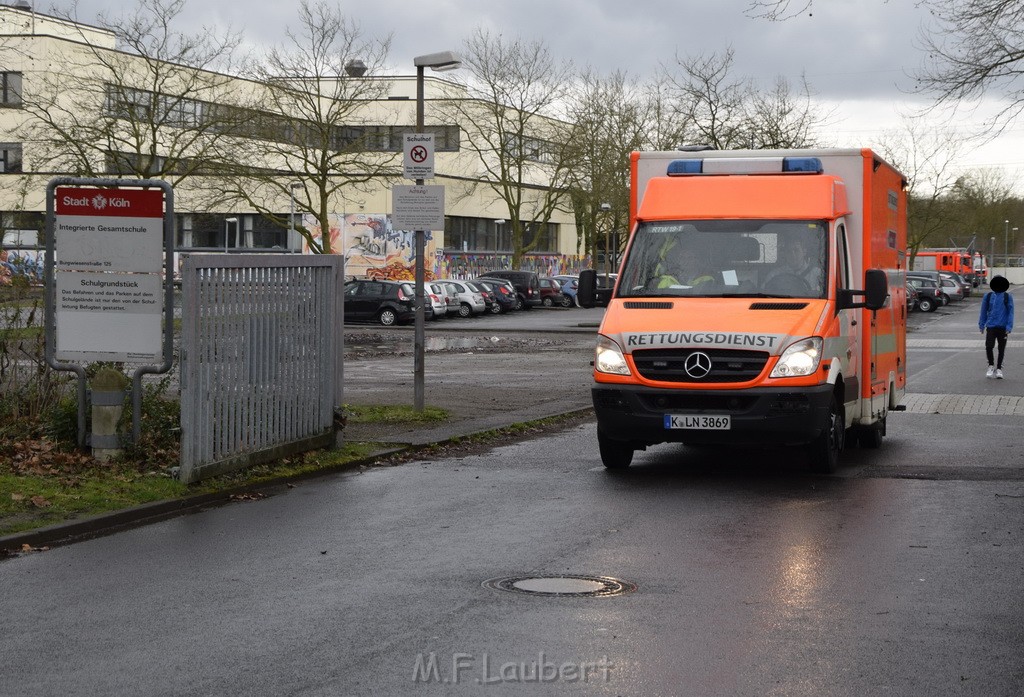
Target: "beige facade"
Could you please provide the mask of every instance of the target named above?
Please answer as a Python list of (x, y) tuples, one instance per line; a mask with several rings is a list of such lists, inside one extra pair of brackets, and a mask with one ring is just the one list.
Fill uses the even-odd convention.
[[(132, 83), (125, 75), (144, 74), (139, 57), (116, 50), (113, 33), (12, 7), (0, 7), (0, 72), (3, 101), (0, 105), (0, 146), (3, 150), (0, 195), (0, 218), (6, 247), (31, 244), (33, 233), (41, 228), (47, 182), (58, 176), (77, 176), (52, 143), (39, 136), (41, 125), (24, 103), (32, 99), (37, 106), (49, 94), (56, 108), (77, 111), (112, 109), (104, 72), (120, 72), (119, 86)], [(444, 141), (435, 145), (435, 178), (425, 183), (444, 185), (446, 229), (429, 233), (426, 268), (439, 276), (471, 276), (491, 268), (509, 267), (512, 252), (508, 239), (508, 209), (485, 184), (479, 153), (466, 146), (473, 133), (463, 124), (446, 122), (443, 106), (449, 98), (468, 96), (458, 84), (428, 75), (425, 79), (425, 125), (446, 127)], [(414, 184), (400, 176), (403, 154), (395, 145), (403, 132), (413, 132), (416, 121), (416, 78), (412, 76), (340, 77), (374, 82), (376, 98), (360, 102), (358, 121), (383, 133), (381, 151), (399, 177), (377, 177), (362, 186), (339, 190), (328, 199), (334, 251), (346, 253), (349, 275), (411, 276), (414, 263), (413, 234), (391, 228), (392, 186)], [(195, 172), (175, 183), (176, 241), (179, 250), (226, 251), (284, 249), (299, 252), (307, 249), (302, 237), (282, 221), (294, 220), (316, 230), (315, 216), (303, 215), (287, 184), (278, 183), (269, 205), (276, 222), (234, 199), (227, 200), (214, 175)], [(578, 236), (574, 218), (567, 205), (544, 221), (529, 221), (546, 242), (525, 257), (521, 266), (548, 274), (576, 272), (590, 263), (578, 254)], [(216, 111), (218, 104), (260, 104), (263, 84), (215, 72), (191, 71), (176, 86), (193, 100), (183, 107), (183, 121)], [(119, 175), (109, 162), (134, 158), (128, 134), (103, 157), (103, 149), (95, 148), (89, 167), (112, 179)], [(258, 166), (288, 170), (277, 149)], [(209, 143), (192, 146), (192, 158), (202, 158)], [(541, 181), (527, 195), (544, 190)], [(175, 90), (173, 78), (163, 89)], [(165, 131), (156, 138), (171, 138)]]

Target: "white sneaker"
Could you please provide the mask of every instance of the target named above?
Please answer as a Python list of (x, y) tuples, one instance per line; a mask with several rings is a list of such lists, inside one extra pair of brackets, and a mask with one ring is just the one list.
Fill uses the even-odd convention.
[(990, 365), (987, 370), (986, 374), (986, 378), (993, 378), (995, 375), (995, 367)]
[(995, 378), (998, 379), (1003, 379), (1003, 373), (1001, 369), (996, 369), (995, 372)]

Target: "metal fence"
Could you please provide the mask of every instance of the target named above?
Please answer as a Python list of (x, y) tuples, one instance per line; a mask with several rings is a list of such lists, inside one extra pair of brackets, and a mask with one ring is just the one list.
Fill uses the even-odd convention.
[(342, 397), (343, 320), (342, 316), (343, 268), (340, 256), (280, 255), (191, 255), (185, 258), (182, 280), (182, 339), (180, 355), (181, 401), (181, 450), (179, 479), (188, 482), (305, 450), (334, 445), (334, 412)]

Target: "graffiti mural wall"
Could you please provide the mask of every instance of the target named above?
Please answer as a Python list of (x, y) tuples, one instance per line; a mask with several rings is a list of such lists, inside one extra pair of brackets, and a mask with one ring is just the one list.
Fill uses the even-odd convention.
[[(345, 254), (345, 277), (365, 277), (398, 280), (415, 280), (415, 232), (395, 230), (388, 215), (359, 213), (332, 216), (330, 235), (330, 246), (334, 254)], [(476, 254), (458, 251), (446, 251), (438, 246), (433, 234), (428, 230), (425, 234), (425, 276), (427, 280), (438, 278), (466, 279), (476, 277), (490, 270), (511, 268), (511, 254)], [(574, 274), (591, 266), (589, 256), (571, 256), (555, 254), (538, 254), (525, 256), (520, 268), (533, 271), (543, 276)], [(320, 228), (310, 216), (305, 216), (302, 223), (306, 228), (315, 231), (314, 237), (320, 239)], [(303, 253), (310, 253), (308, 244), (304, 244)]]
[[(389, 215), (358, 213), (333, 216), (330, 232), (330, 244), (333, 254), (345, 254), (345, 276), (361, 276), (398, 280), (415, 280), (415, 236), (413, 232), (393, 229)], [(434, 259), (436, 245), (431, 232), (427, 231), (425, 235), (426, 260)], [(314, 238), (320, 238), (322, 233), (311, 217), (305, 216), (302, 224), (314, 232)], [(436, 277), (432, 264), (428, 262), (425, 269), (428, 280)], [(303, 253), (309, 253), (308, 245), (304, 245)]]

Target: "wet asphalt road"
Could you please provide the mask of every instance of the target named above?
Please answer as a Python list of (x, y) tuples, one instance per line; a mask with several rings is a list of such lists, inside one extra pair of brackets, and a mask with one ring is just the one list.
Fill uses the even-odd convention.
[[(837, 476), (810, 475), (799, 453), (655, 447), (638, 454), (630, 471), (613, 475), (602, 470), (591, 424), (480, 453), (334, 476), (283, 489), (265, 500), (242, 502), (126, 532), (0, 563), (0, 695), (64, 695), (386, 695), (575, 694), (598, 695), (1016, 695), (1024, 692), (1024, 547), (1024, 461), (1019, 450), (1024, 351), (1011, 345), (1004, 381), (985, 380), (975, 300), (915, 321), (909, 355), (911, 382), (908, 412), (891, 414), (887, 439), (879, 451), (848, 450)], [(637, 591), (616, 597), (549, 597), (497, 591), (483, 584), (498, 577), (547, 574), (609, 575), (636, 583)]]

